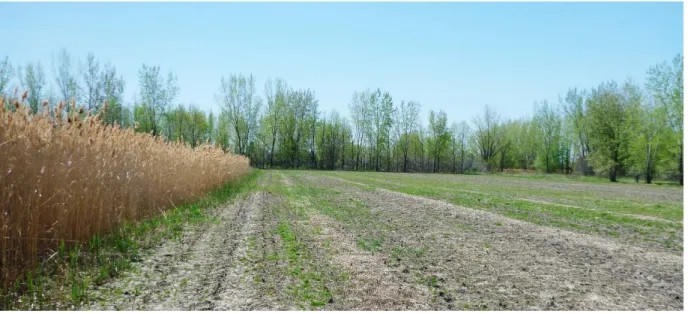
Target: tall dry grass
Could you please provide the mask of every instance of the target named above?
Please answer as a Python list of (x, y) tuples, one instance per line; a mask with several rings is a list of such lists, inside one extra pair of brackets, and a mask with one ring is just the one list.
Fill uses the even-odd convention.
[(51, 111), (46, 101), (40, 114), (31, 115), (24, 102), (26, 93), (10, 100), (0, 97), (0, 218), (0, 263), (3, 289), (36, 264), (40, 258), (56, 248), (62, 240), (68, 242), (83, 242), (93, 235), (106, 233), (126, 221), (138, 220), (158, 214), (164, 209), (198, 197), (213, 188), (251, 172), (247, 158), (224, 153), (221, 149), (208, 145), (202, 145), (194, 149), (180, 143), (166, 143), (163, 139), (117, 127), (103, 125), (98, 115), (92, 115), (73, 105), (58, 104)]

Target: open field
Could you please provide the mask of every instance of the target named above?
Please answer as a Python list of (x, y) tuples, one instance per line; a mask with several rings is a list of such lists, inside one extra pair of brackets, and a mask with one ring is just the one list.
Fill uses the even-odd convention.
[(455, 205), (492, 212), (500, 215), (541, 225), (561, 228), (584, 233), (607, 236), (649, 247), (662, 245), (669, 249), (682, 252), (683, 239), (682, 235), (683, 205), (682, 189), (678, 187), (667, 187), (649, 186), (642, 184), (617, 184), (564, 181), (563, 176), (558, 176), (545, 180), (529, 177), (507, 176), (472, 176), (409, 174), (396, 174), (337, 172), (328, 175), (343, 180), (418, 196), (446, 201)]
[(683, 309), (682, 189), (627, 185), (560, 182), (492, 176), (466, 176), (304, 171), (262, 171), (256, 182), (232, 204), (222, 205), (208, 212), (213, 222), (188, 227), (178, 240), (166, 242), (144, 253), (134, 269), (120, 278), (92, 288), (82, 309), (277, 310), (319, 309), (342, 310), (464, 309), (473, 310), (674, 310)]
[(683, 310), (685, 124), (683, 3), (592, 4), (313, 4), (117, 4), (79, 5), (0, 3), (5, 18), (2, 30), (12, 38), (0, 54), (0, 310)]

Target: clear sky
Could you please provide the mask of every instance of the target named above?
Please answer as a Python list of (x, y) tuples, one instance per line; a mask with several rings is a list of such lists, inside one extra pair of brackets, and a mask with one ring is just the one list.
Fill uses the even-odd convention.
[(50, 57), (64, 47), (74, 56), (84, 59), (88, 52), (93, 52), (100, 61), (110, 61), (127, 81), (125, 101), (131, 103), (138, 89), (137, 71), (143, 63), (160, 65), (163, 72), (171, 71), (178, 76), (180, 91), (177, 101), (186, 104), (193, 103), (207, 110), (220, 111), (214, 96), (218, 91), (221, 76), (237, 72), (256, 76), (258, 93), (263, 97), (263, 84), (268, 77), (283, 77), (292, 88), (311, 88), (325, 111), (335, 109), (348, 116), (348, 104), (355, 89), (378, 88), (389, 91), (395, 100), (416, 100), (422, 104), (422, 118), (431, 110), (446, 110), (451, 121), (470, 120), (488, 103), (503, 116), (513, 118), (531, 115), (533, 102), (539, 100), (555, 101), (571, 87), (589, 88), (609, 79), (622, 81), (630, 76), (643, 83), (647, 68), (683, 52), (683, 3), (0, 3), (2, 15), (0, 59), (7, 55), (14, 64), (40, 60), (53, 84)]

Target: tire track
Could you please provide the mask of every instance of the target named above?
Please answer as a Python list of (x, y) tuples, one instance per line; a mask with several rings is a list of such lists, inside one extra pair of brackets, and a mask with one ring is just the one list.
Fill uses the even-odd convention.
[(136, 270), (119, 279), (99, 287), (94, 298), (97, 302), (93, 302), (84, 309), (93, 310), (191, 310), (214, 309), (221, 300), (219, 296), (227, 288), (228, 272), (237, 263), (235, 253), (239, 247), (246, 244), (244, 234), (249, 234), (247, 223), (261, 208), (257, 204), (261, 194), (254, 192), (252, 188), (245, 196), (231, 204), (225, 205), (217, 210), (213, 217), (213, 221), (219, 220), (219, 223), (206, 223), (185, 233), (180, 243), (173, 240), (167, 241), (154, 251), (149, 253), (149, 257), (139, 264)]
[[(199, 302), (202, 306), (195, 306), (191, 308), (181, 308), (192, 310), (215, 310), (221, 299), (217, 297), (232, 283), (227, 282), (228, 271), (236, 265), (237, 259), (235, 252), (244, 239), (241, 234), (246, 233), (247, 222), (254, 211), (255, 202), (258, 197), (256, 193), (252, 193), (247, 196), (247, 201), (240, 203), (238, 211), (232, 218), (232, 222), (227, 228), (223, 228), (219, 238), (216, 236), (209, 237), (209, 245), (210, 249), (213, 253), (209, 259), (214, 266), (212, 271), (203, 273), (202, 286), (197, 288), (212, 286), (212, 291), (203, 297), (203, 301)], [(195, 251), (205, 250), (206, 246), (202, 244), (195, 246)], [(191, 292), (197, 291), (196, 289), (192, 289)]]

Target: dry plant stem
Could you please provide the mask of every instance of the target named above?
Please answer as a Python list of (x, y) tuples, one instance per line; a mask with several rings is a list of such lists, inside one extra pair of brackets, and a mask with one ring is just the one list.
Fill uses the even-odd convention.
[(112, 231), (126, 221), (135, 221), (156, 215), (173, 204), (179, 204), (197, 197), (230, 180), (234, 180), (250, 172), (248, 158), (224, 153), (221, 149), (210, 145), (203, 145), (193, 149), (179, 142), (167, 142), (163, 138), (101, 123), (100, 116), (85, 111), (74, 102), (68, 106), (61, 102), (51, 109), (47, 102), (43, 102), (43, 110), (31, 116), (29, 109), (18, 99), (7, 100), (0, 97), (0, 194), (0, 280), (4, 291), (27, 270), (36, 266), (41, 257), (53, 251), (63, 241), (67, 244), (87, 241), (91, 236)]

